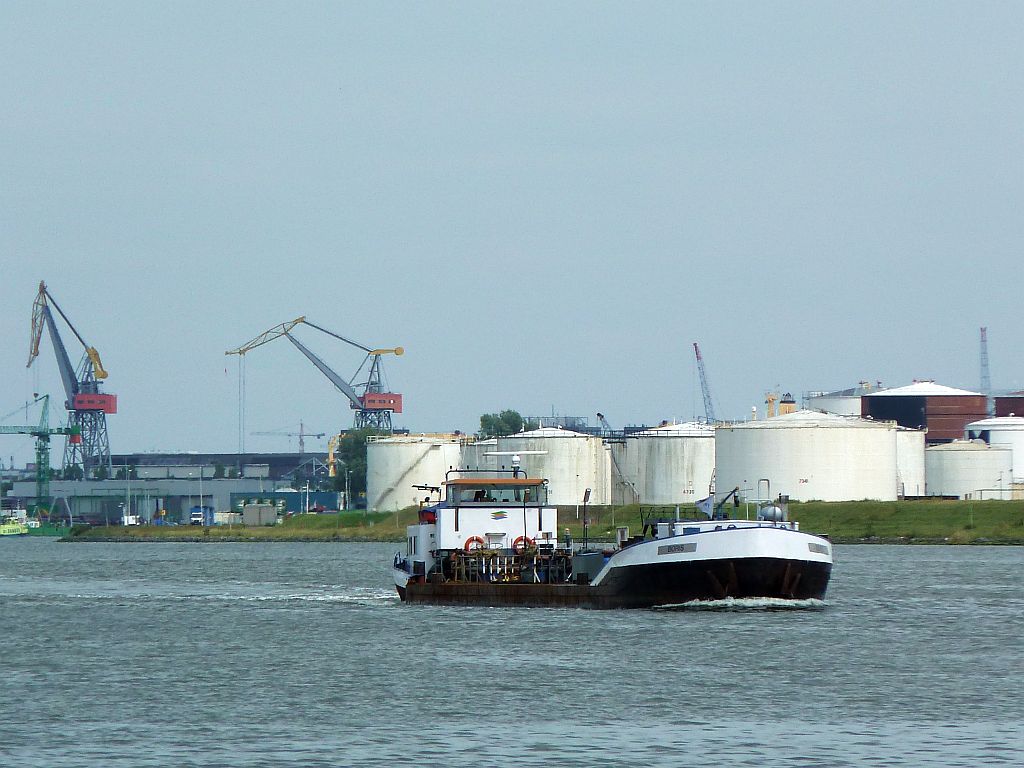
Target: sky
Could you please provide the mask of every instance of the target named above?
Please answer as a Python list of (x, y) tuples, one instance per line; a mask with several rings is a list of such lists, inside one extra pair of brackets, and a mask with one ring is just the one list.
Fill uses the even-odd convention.
[[(421, 3), (9, 2), (0, 6), (0, 367), (0, 417), (47, 391), (62, 415), (63, 394), (50, 341), (26, 369), (32, 303), (40, 280), (104, 362), (120, 410), (108, 420), (112, 451), (221, 451), (248, 450), (297, 450), (297, 437), (252, 432), (332, 432), (353, 422), (346, 400), (285, 338), (246, 355), (244, 427), (239, 424), (239, 358), (223, 354), (276, 324), (301, 316), (369, 347), (405, 347), (404, 356), (385, 358), (387, 381), (406, 401), (394, 424), (419, 432), (479, 429), (479, 415), (512, 407), (525, 415), (604, 415), (614, 427), (704, 416), (692, 345), (700, 343), (718, 416), (744, 419), (768, 392), (844, 389), (866, 379), (894, 386), (925, 378), (975, 391), (979, 386), (979, 328), (986, 325), (993, 388), (1024, 389), (1020, 273), (1024, 220), (1024, 4), (959, 2), (611, 3), (607, 2)], [(295, 334), (347, 379), (363, 361), (363, 353), (307, 327)], [(0, 458), (21, 465), (33, 457), (30, 437), (1, 436)], [(76, 361), (82, 348), (63, 327), (63, 338)], [(22, 409), (3, 423), (36, 420)]]

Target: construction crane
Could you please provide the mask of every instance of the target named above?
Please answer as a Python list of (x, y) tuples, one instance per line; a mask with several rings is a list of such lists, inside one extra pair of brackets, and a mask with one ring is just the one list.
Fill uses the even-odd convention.
[[(66, 395), (65, 406), (69, 414), (68, 422), (73, 431), (66, 442), (63, 463), (65, 473), (76, 466), (87, 479), (103, 470), (109, 477), (112, 470), (106, 416), (117, 412), (117, 395), (102, 392), (100, 384), (108, 375), (95, 348), (87, 344), (48, 291), (42, 280), (33, 306), (29, 356), (27, 366), (31, 366), (39, 354), (39, 347), (44, 325), (47, 329), (56, 355), (58, 367)], [(77, 371), (73, 366), (59, 333), (51, 309), (51, 305), (62, 318), (85, 350)]]
[(336, 435), (332, 435), (328, 442), (328, 474), (330, 478), (334, 478), (337, 474), (336, 459), (336, 453), (337, 447), (343, 437), (343, 432)]
[(281, 430), (253, 432), (252, 435), (267, 436), (298, 436), (299, 453), (304, 454), (304, 437), (322, 438), (327, 434), (323, 432), (313, 433), (305, 431), (304, 424), (301, 420), (298, 432), (290, 432)]
[[(50, 428), (48, 410), (49, 395), (44, 395), (35, 399), (33, 405), (41, 403), (41, 413), (39, 423), (35, 425), (0, 425), (0, 434), (28, 434), (36, 437), (36, 490), (34, 514), (37, 518), (46, 514), (50, 495), (49, 488), (51, 470), (50, 463), (50, 435), (67, 435), (71, 441), (80, 436), (75, 426)], [(1, 418), (5, 420), (18, 411), (16, 411)]]
[(717, 422), (703, 359), (698, 345), (695, 341), (693, 344), (703, 397), (706, 419), (709, 424), (713, 424)]
[[(284, 336), (320, 370), (349, 401), (349, 407), (355, 411), (354, 428), (370, 428), (385, 432), (392, 432), (392, 413), (402, 413), (402, 395), (384, 390), (381, 357), (387, 354), (401, 355), (405, 350), (401, 347), (382, 349), (372, 349), (310, 322), (303, 316), (273, 327), (236, 349), (227, 351), (228, 355), (244, 355), (253, 349), (280, 337)], [(334, 371), (322, 360), (291, 334), (292, 330), (302, 323), (366, 352), (366, 357), (348, 382)], [(365, 369), (366, 381), (357, 382)]]

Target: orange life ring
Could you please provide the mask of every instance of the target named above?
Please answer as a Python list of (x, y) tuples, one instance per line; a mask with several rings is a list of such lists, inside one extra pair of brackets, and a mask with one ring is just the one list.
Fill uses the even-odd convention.
[(482, 549), (485, 547), (486, 543), (484, 539), (478, 536), (470, 536), (464, 544), (464, 551), (468, 552), (477, 549)]
[(535, 544), (534, 540), (528, 537), (520, 536), (513, 541), (513, 549), (517, 552), (521, 552)]

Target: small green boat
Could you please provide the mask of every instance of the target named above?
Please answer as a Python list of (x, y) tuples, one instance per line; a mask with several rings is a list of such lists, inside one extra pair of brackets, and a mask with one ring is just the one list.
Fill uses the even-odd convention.
[(0, 536), (19, 536), (28, 535), (29, 529), (27, 525), (12, 517), (8, 517), (0, 521)]

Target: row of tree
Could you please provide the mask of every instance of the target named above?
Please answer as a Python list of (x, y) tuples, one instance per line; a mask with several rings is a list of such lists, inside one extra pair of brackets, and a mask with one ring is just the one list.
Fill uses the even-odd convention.
[(527, 421), (515, 410), (507, 409), (496, 413), (485, 414), (480, 417), (480, 436), (484, 438), (491, 438), (511, 435), (524, 431), (532, 430), (537, 428), (536, 422)]

